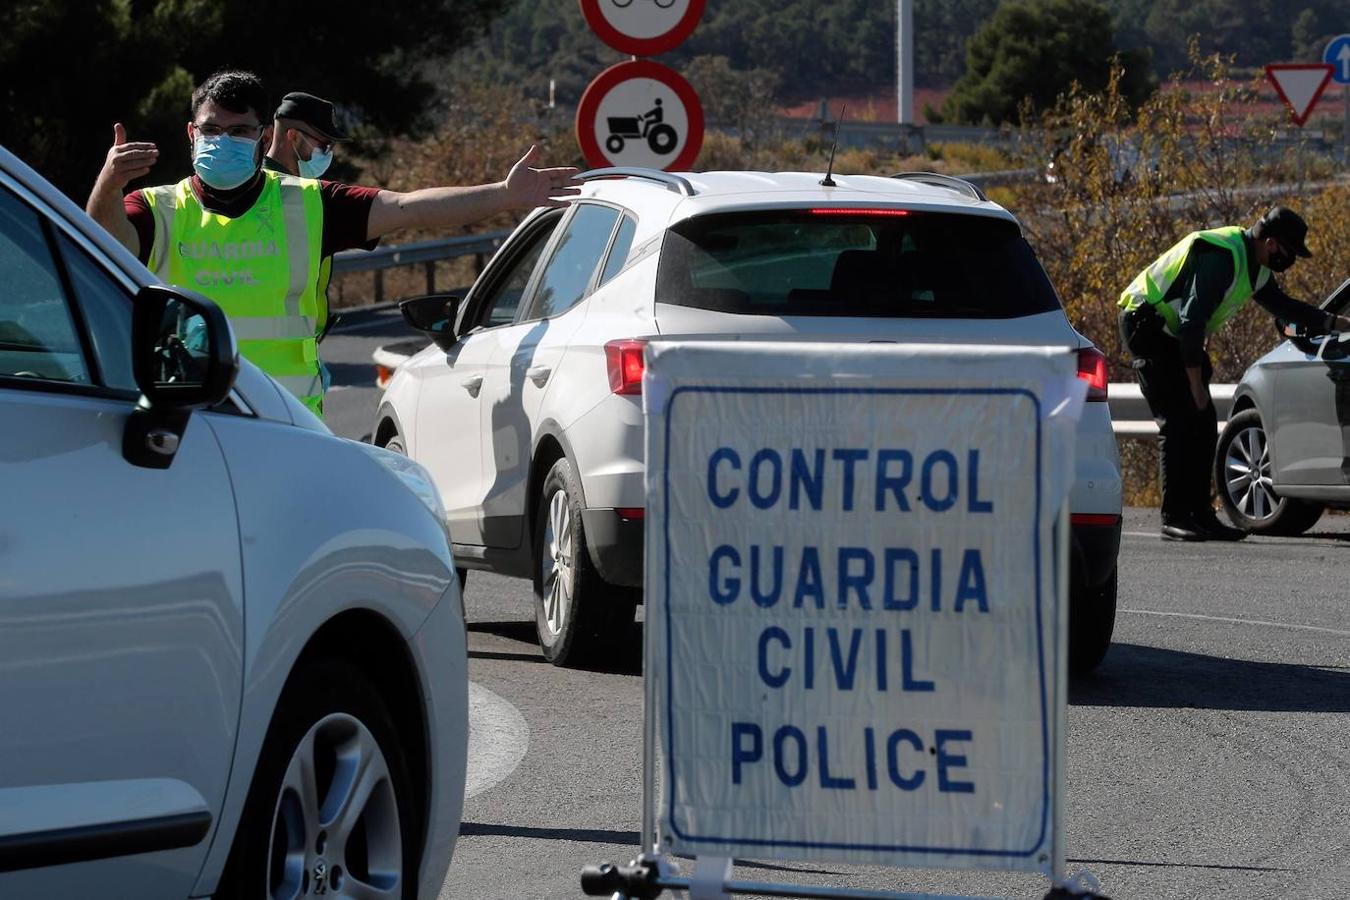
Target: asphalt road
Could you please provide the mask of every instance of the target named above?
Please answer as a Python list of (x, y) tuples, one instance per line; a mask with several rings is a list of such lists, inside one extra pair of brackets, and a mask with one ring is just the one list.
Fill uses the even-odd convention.
[[(1072, 683), (1069, 694), (1066, 828), (1071, 870), (1088, 869), (1112, 898), (1340, 897), (1350, 879), (1350, 622), (1346, 615), (1350, 517), (1328, 515), (1310, 536), (1296, 539), (1253, 538), (1239, 544), (1175, 544), (1157, 539), (1155, 511), (1131, 509), (1126, 514), (1115, 643), (1098, 673)], [(599, 671), (558, 670), (544, 662), (536, 646), (529, 584), (473, 572), (467, 590), (473, 722), (469, 789), (460, 841), (441, 898), (578, 898), (580, 866), (602, 860), (627, 861), (636, 848), (640, 824), (641, 732), (640, 626), (635, 627), (629, 649)], [(1041, 897), (1046, 885), (1033, 876), (777, 864), (739, 865), (735, 877), (893, 890)], [(376, 344), (407, 336), (394, 310), (341, 325), (322, 347), (339, 387), (328, 399), (329, 424), (346, 437), (368, 434), (377, 400), (369, 354)]]

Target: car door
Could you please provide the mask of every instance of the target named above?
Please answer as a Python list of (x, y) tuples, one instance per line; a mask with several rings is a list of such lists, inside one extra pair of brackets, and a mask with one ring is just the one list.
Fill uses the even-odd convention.
[(562, 212), (542, 215), (503, 248), (464, 301), (465, 308), (458, 325), (459, 340), (441, 357), (428, 361), (422, 371), (423, 382), (416, 411), (415, 457), (431, 472), (445, 505), (451, 538), (456, 544), (484, 546), (483, 505), (488, 483), (484, 477), (482, 443), (488, 439), (480, 433), (482, 394), (489, 359), (497, 348), (496, 333), (513, 325), (536, 268)]
[(1350, 353), (1350, 343), (1337, 334), (1309, 339), (1299, 339), (1286, 345), (1269, 364), (1273, 375), (1275, 404), (1273, 410), (1265, 411), (1273, 425), (1271, 437), (1277, 481), (1284, 484), (1343, 485), (1350, 483)]
[(0, 177), (0, 485), (0, 897), (186, 897), (202, 864), (228, 779), (240, 708), (243, 625), (240, 551), (233, 498), (221, 451), (205, 418), (193, 415), (169, 469), (139, 468), (123, 459), (124, 424), (137, 402), (130, 357), (131, 282), (31, 191)]
[(586, 316), (582, 302), (595, 287), (601, 263), (613, 239), (621, 211), (615, 207), (593, 202), (578, 202), (562, 224), (515, 324), (493, 333), (494, 346), (486, 370), (481, 407), (484, 418), (482, 432), (485, 437), (483, 467), (487, 492), (483, 502), (485, 538), (488, 547), (509, 548), (519, 547), (529, 505), (528, 488), (532, 448), (544, 398), (553, 383), (553, 374)]

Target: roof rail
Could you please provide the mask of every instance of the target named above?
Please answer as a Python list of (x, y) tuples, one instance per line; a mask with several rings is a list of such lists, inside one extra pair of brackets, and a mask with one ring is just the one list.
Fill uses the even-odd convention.
[(575, 177), (582, 181), (608, 177), (628, 177), (644, 179), (660, 183), (684, 196), (694, 196), (696, 192), (691, 183), (683, 177), (660, 170), (642, 167), (608, 167), (581, 172)]
[(982, 202), (988, 199), (978, 186), (966, 180), (948, 175), (930, 172), (901, 172), (890, 176), (891, 178), (917, 181), (957, 191)]

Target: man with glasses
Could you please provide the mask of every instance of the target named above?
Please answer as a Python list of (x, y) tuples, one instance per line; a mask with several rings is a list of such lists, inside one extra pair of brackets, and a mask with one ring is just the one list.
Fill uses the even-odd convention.
[(1219, 522), (1212, 505), (1210, 477), (1217, 438), (1217, 414), (1208, 391), (1212, 366), (1205, 349), (1206, 336), (1217, 331), (1249, 298), (1280, 318), (1323, 332), (1350, 330), (1350, 318), (1335, 315), (1293, 299), (1280, 290), (1271, 273), (1286, 271), (1298, 257), (1312, 256), (1304, 243), (1308, 228), (1303, 219), (1289, 208), (1275, 206), (1248, 229), (1232, 226), (1190, 233), (1140, 273), (1121, 294), (1119, 326), (1141, 389), (1160, 430), (1159, 449), (1162, 496), (1162, 538), (1170, 541), (1239, 540), (1245, 533)]
[(573, 167), (534, 169), (538, 148), (532, 147), (501, 182), (469, 187), (434, 187), (398, 192), (293, 177), (262, 169), (264, 150), (271, 142), (272, 125), (262, 118), (271, 107), (261, 81), (250, 72), (224, 71), (212, 75), (193, 92), (187, 138), (191, 145), (194, 174), (180, 182), (121, 194), (129, 182), (150, 172), (159, 154), (152, 142), (128, 142), (121, 123), (114, 125), (114, 140), (85, 209), (165, 282), (195, 289), (217, 302), (231, 318), (242, 354), (276, 379), (315, 413), (322, 413), (323, 384), (316, 343), (328, 316), (324, 294), (331, 256), (344, 249), (371, 246), (389, 232), (410, 228), (450, 230), (508, 210), (566, 206), (566, 198), (579, 193)]
[(303, 92), (287, 93), (274, 114), (274, 125), (270, 148), (263, 162), (264, 169), (318, 180), (332, 163), (334, 144), (347, 139), (335, 122), (333, 104), (316, 96)]

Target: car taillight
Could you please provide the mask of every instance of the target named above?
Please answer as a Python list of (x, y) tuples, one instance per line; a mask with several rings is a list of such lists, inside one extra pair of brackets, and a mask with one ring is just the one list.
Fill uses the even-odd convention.
[(605, 344), (606, 360), (610, 387), (613, 393), (623, 395), (635, 395), (641, 393), (641, 383), (645, 367), (643, 356), (643, 351), (647, 341), (638, 339), (613, 340)]
[(1108, 374), (1106, 357), (1102, 352), (1093, 347), (1089, 347), (1078, 350), (1078, 367), (1077, 376), (1088, 383), (1087, 401), (1106, 401), (1108, 389)]

